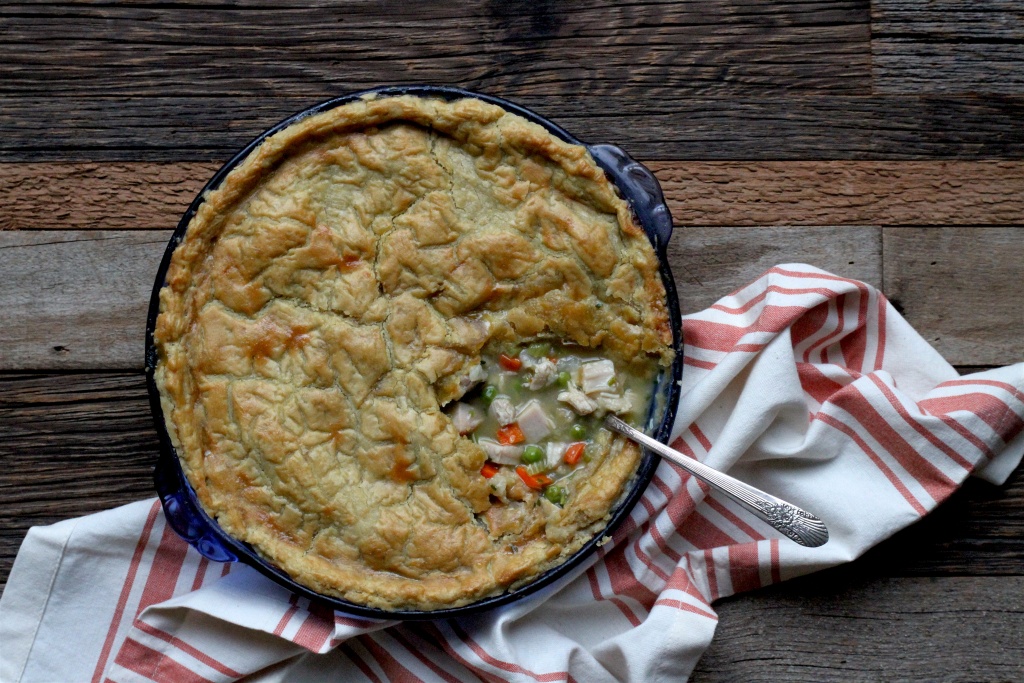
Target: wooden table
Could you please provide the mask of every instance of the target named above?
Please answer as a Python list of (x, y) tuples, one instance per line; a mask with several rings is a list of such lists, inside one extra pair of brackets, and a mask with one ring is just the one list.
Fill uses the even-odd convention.
[[(615, 141), (656, 170), (679, 226), (670, 249), (685, 311), (697, 310), (777, 262), (804, 261), (875, 284), (946, 357), (963, 371), (1023, 361), (1024, 187), (1024, 11), (1015, 0), (859, 0), (803, 2), (748, 0), (625, 3), (610, 1), (491, 0), (463, 4), (364, 1), (304, 10), (277, 5), (6, 3), (0, 7), (0, 511), (0, 581), (4, 581), (26, 528), (151, 496), (150, 471), (157, 445), (141, 372), (144, 317), (153, 276), (170, 230), (200, 186), (237, 148), (282, 117), (318, 101), (363, 87), (400, 82), (449, 83), (513, 98), (562, 124), (587, 141)], [(1023, 680), (1024, 666), (1024, 479), (1019, 470), (1003, 488), (970, 482), (936, 513), (848, 566), (717, 603), (721, 618), (716, 640), (699, 665), (695, 681)]]

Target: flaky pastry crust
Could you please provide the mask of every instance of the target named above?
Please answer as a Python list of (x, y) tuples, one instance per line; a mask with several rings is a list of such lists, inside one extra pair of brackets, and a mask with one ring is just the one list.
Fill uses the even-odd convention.
[(225, 529), (312, 590), (375, 608), (428, 610), (460, 606), (522, 584), (570, 556), (602, 528), (640, 462), (638, 448), (618, 438), (608, 439), (577, 479), (571, 501), (562, 509), (531, 492), (521, 501), (497, 501), (481, 473), (485, 455), (473, 441), (459, 435), (441, 408), (460, 395), (460, 379), (491, 347), (544, 337), (601, 350), (618, 363), (645, 371), (672, 363), (671, 335), (656, 255), (623, 201), (584, 148), (562, 142), (535, 124), (474, 98), (450, 102), (405, 96), (363, 99), (302, 120), (269, 137), (206, 196), (171, 259), (155, 331), (159, 359), (156, 376), (167, 426), (186, 474), (204, 508)]

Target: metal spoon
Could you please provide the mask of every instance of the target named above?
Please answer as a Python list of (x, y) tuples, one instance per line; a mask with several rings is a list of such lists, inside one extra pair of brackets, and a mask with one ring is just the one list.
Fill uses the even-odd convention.
[(829, 535), (825, 524), (816, 516), (695, 460), (684, 456), (675, 450), (655, 440), (612, 415), (607, 415), (605, 425), (610, 429), (621, 434), (678, 465), (699, 479), (725, 494), (798, 544), (808, 547), (817, 547), (827, 543)]

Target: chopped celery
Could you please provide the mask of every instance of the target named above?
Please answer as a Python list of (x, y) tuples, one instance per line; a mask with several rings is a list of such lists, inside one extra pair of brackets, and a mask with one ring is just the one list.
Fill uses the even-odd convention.
[(526, 471), (532, 476), (536, 476), (545, 473), (548, 469), (547, 464), (544, 460), (539, 462), (533, 463), (526, 466)]
[(530, 345), (527, 349), (527, 353), (534, 358), (538, 358), (546, 357), (551, 351), (551, 343), (536, 343)]

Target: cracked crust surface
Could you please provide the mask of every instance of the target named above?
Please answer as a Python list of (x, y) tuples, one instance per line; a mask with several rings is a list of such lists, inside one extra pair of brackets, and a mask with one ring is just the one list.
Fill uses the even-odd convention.
[(407, 97), (365, 99), (301, 120), (269, 138), (206, 196), (170, 262), (155, 333), (159, 357), (156, 375), (169, 432), (200, 502), (228, 533), (250, 544), (297, 581), (321, 593), (382, 609), (437, 609), (463, 605), (517, 586), (564, 560), (600, 530), (639, 463), (639, 449), (618, 437), (605, 439), (575, 482), (571, 502), (563, 509), (510, 481), (500, 496), (479, 472), (486, 459), (480, 447), (456, 431), (440, 407), (459, 396), (459, 381), (489, 348), (548, 337), (601, 350), (609, 359), (647, 375), (672, 362), (671, 335), (656, 256), (624, 203), (584, 148), (564, 143), (536, 125), (480, 100), (444, 101)]

